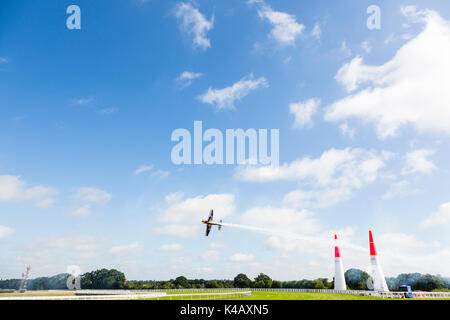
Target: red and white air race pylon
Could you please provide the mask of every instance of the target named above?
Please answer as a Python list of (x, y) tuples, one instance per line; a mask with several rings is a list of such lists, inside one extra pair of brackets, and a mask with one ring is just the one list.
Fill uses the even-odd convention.
[(372, 232), (373, 231), (369, 230), (370, 253), (371, 270), (373, 282), (373, 287), (374, 291), (378, 291), (389, 292), (389, 291), (381, 265), (379, 262), (373, 238)]
[(335, 243), (336, 241), (335, 248), (335, 269), (334, 286), (334, 290), (347, 290), (346, 285), (344, 273), (344, 270), (340, 253), (339, 245), (338, 247), (337, 242), (337, 236), (335, 233)]

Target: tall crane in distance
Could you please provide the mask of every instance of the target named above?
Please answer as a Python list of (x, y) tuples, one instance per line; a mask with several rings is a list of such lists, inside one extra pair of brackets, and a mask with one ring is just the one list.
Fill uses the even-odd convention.
[(27, 266), (26, 271), (25, 273), (22, 273), (22, 278), (21, 283), (19, 288), (19, 292), (22, 293), (26, 292), (28, 279), (29, 278), (29, 274), (31, 269), (31, 266)]

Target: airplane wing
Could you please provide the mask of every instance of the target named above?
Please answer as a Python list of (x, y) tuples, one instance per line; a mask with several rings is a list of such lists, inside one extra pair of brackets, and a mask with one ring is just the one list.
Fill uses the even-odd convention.
[(212, 226), (211, 224), (207, 224), (206, 227), (206, 234), (204, 235), (208, 236), (211, 230)]
[(208, 221), (208, 222), (212, 222), (213, 220), (213, 209), (211, 209), (209, 214)]

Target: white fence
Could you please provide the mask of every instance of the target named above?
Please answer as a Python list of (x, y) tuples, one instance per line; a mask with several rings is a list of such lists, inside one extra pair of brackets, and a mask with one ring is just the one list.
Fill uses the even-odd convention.
[[(314, 293), (344, 294), (357, 295), (371, 296), (383, 298), (407, 298), (407, 292), (382, 292), (362, 290), (343, 290), (321, 289), (307, 289), (285, 288), (224, 288), (216, 289), (202, 288), (200, 289), (168, 289), (134, 290), (132, 292), (150, 292), (154, 291), (177, 292), (182, 292), (186, 291), (193, 292), (213, 292), (248, 291), (284, 292)], [(450, 292), (413, 292), (414, 298), (450, 298)]]

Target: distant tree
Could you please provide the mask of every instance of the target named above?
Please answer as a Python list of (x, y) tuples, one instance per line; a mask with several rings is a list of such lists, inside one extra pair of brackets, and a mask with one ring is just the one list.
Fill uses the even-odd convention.
[(259, 286), (261, 281), (263, 284), (262, 288), (271, 288), (272, 284), (272, 280), (269, 276), (262, 273), (260, 273), (255, 279), (255, 287), (257, 282)]
[(407, 274), (399, 274), (396, 279), (398, 286), (404, 285), (408, 285), (412, 287), (414, 287), (416, 283), (421, 277), (422, 275), (419, 273), (411, 273)]
[(359, 269), (350, 269), (345, 272), (345, 278), (348, 289), (353, 290), (367, 290), (367, 281), (370, 277), (369, 274)]
[(424, 291), (432, 291), (437, 289), (446, 288), (446, 285), (443, 279), (437, 276), (429, 275), (431, 274), (425, 274), (427, 275), (422, 275), (415, 284), (414, 289), (416, 289)]
[(321, 281), (323, 280), (318, 279), (313, 281), (314, 283), (314, 289), (326, 289), (326, 288), (323, 282)]
[(81, 288), (86, 289), (120, 289), (124, 288), (125, 276), (122, 272), (114, 269), (109, 270), (107, 269), (101, 269), (97, 270), (83, 274), (81, 278)]
[(239, 288), (249, 288), (251, 285), (251, 280), (245, 274), (241, 273), (234, 278), (233, 283), (234, 287)]
[(215, 281), (208, 281), (205, 283), (205, 287), (208, 288), (218, 288), (220, 287), (218, 283)]
[(272, 288), (282, 288), (282, 283), (281, 281), (273, 280), (272, 283)]
[(174, 285), (180, 288), (189, 288), (191, 287), (187, 278), (183, 276), (178, 276), (173, 283)]
[(34, 279), (31, 281), (28, 287), (28, 289), (35, 290), (48, 290), (50, 289), (49, 284), (49, 278), (45, 277), (42, 277)]

